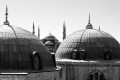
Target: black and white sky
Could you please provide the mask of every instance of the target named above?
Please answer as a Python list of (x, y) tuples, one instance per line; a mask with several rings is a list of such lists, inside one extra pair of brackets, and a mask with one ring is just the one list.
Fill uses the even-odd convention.
[(2, 25), (5, 19), (5, 13), (6, 5), (8, 6), (8, 10), (9, 16), (8, 14), (8, 19), (11, 25), (13, 25), (17, 27), (20, 27), (29, 31), (32, 32), (32, 26), (34, 21), (36, 31), (36, 35), (37, 35), (37, 31), (38, 25), (40, 28), (41, 38), (43, 38), (48, 35), (49, 35), (49, 32), (61, 41), (62, 41), (63, 24), (64, 22), (65, 21), (67, 33), (67, 36), (76, 31), (81, 30), (79, 29), (84, 29), (88, 22), (88, 17), (90, 12), (91, 18), (91, 24), (93, 25), (94, 29), (98, 29), (100, 25), (101, 29), (102, 30), (110, 34), (114, 37), (120, 42), (120, 0), (0, 0), (0, 24)]

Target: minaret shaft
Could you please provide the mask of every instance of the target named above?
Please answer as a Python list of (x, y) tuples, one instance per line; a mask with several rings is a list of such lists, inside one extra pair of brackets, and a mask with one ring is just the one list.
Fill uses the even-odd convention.
[(65, 21), (63, 24), (63, 41), (66, 37), (66, 30)]
[(40, 29), (38, 25), (38, 37), (40, 40)]
[(33, 23), (33, 32), (31, 33), (35, 34), (35, 30), (34, 21)]

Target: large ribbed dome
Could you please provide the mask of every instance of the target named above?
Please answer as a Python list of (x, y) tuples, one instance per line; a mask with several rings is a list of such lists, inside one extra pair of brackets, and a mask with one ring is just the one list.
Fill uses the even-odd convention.
[[(102, 60), (109, 57), (109, 59), (120, 59), (120, 46), (117, 40), (109, 34), (103, 31), (94, 29), (86, 29), (84, 30), (80, 30), (75, 32), (67, 37), (62, 43), (59, 47), (57, 51), (56, 52), (56, 59), (73, 59), (75, 54), (72, 53), (74, 52), (78, 52), (78, 54), (80, 54), (80, 52), (83, 52), (84, 53), (84, 57), (83, 58), (87, 60), (97, 60), (101, 59), (99, 60), (103, 59)], [(78, 58), (80, 55), (77, 55)], [(83, 54), (82, 55), (83, 57)]]
[[(15, 27), (8, 25), (1, 25), (0, 28), (0, 69), (33, 69), (34, 65), (34, 59), (35, 55), (38, 56), (39, 56), (39, 62), (40, 60), (39, 64), (38, 62), (36, 63), (40, 65), (41, 68), (48, 67), (55, 67), (55, 65), (51, 55), (49, 51), (42, 42), (43, 41), (41, 41), (34, 35), (30, 32), (21, 28), (17, 27)], [(35, 65), (36, 67), (36, 64)]]

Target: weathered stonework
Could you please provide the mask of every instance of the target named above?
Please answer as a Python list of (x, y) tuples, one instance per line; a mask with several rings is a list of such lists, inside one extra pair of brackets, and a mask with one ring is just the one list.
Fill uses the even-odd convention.
[(61, 66), (62, 68), (61, 74), (62, 74), (61, 80), (92, 80), (89, 76), (92, 75), (91, 77), (95, 78), (93, 80), (98, 80), (96, 79), (101, 80), (120, 80), (120, 62), (118, 61), (104, 61), (106, 62), (100, 61), (88, 61), (72, 60), (57, 60), (57, 65)]
[(5, 73), (0, 75), (0, 80), (59, 80), (59, 68), (58, 70), (50, 71), (46, 72), (48, 71), (42, 72), (41, 72), (33, 73), (35, 72), (26, 74), (20, 73), (22, 74), (15, 73), (17, 74), (11, 74), (13, 73), (9, 74)]

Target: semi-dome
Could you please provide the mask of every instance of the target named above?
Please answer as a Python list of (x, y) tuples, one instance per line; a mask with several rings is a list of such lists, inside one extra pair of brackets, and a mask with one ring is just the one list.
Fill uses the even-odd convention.
[[(1, 64), (0, 69), (32, 69), (36, 67), (40, 69), (40, 68), (49, 67), (55, 67), (55, 65), (51, 55), (49, 51), (43, 43), (43, 42), (30, 32), (21, 28), (8, 25), (4, 24), (6, 25), (1, 25), (0, 28), (0, 66)], [(36, 58), (37, 57), (39, 58)]]

